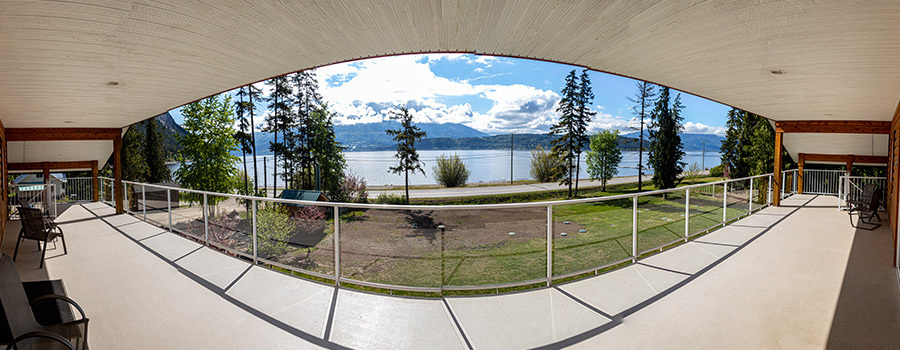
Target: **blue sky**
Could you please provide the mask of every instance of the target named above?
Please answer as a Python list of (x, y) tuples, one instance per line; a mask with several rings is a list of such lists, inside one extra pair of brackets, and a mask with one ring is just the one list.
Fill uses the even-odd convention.
[[(465, 54), (427, 54), (385, 57), (332, 65), (316, 69), (322, 96), (338, 114), (335, 124), (369, 123), (385, 120), (399, 103), (410, 108), (418, 122), (460, 123), (491, 134), (506, 133), (544, 133), (555, 121), (557, 104), (566, 73), (578, 67), (540, 61)], [(635, 94), (635, 80), (604, 73), (590, 71), (590, 76), (595, 97), (593, 108), (598, 114), (591, 123), (590, 130), (616, 129), (626, 133), (635, 125), (631, 109), (633, 104), (626, 98)], [(730, 107), (682, 92), (686, 132), (724, 135), (725, 116)], [(177, 111), (173, 115), (179, 123), (182, 116)]]

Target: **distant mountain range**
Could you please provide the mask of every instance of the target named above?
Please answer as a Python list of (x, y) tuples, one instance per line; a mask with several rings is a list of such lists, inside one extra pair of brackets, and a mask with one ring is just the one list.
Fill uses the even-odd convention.
[[(417, 144), (419, 150), (461, 150), (510, 149), (510, 134), (490, 135), (461, 124), (451, 123), (418, 123), (418, 127), (427, 132), (427, 137)], [(388, 129), (398, 129), (400, 124), (394, 121), (386, 121), (378, 123), (335, 125), (336, 139), (349, 151), (383, 151), (396, 149), (396, 144), (384, 131)], [(188, 133), (175, 122), (169, 112), (155, 117), (165, 130), (163, 137), (165, 151), (168, 159), (173, 159), (179, 148), (175, 135)], [(718, 152), (723, 137), (709, 134), (687, 134), (680, 134), (685, 151), (700, 151), (705, 148), (709, 152)], [(539, 146), (548, 150), (554, 137), (546, 134), (515, 134), (514, 139), (514, 148), (531, 150)], [(258, 155), (270, 155), (269, 143), (275, 140), (272, 133), (256, 132), (256, 139)], [(619, 136), (619, 149), (633, 151), (638, 150), (638, 131)], [(649, 146), (647, 142), (648, 134), (644, 131), (645, 149)]]

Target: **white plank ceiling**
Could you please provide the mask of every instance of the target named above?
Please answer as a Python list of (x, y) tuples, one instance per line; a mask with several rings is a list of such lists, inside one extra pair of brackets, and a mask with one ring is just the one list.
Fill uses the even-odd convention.
[[(0, 6), (0, 118), (7, 127), (123, 127), (209, 95), (285, 73), (360, 58), (419, 52), (465, 52), (552, 60), (649, 81), (708, 98), (777, 120), (890, 120), (900, 96), (900, 0), (869, 1), (665, 1), (429, 0), (415, 1), (153, 0), (71, 0), (67, 1), (3, 0)], [(796, 134), (786, 137), (792, 152), (818, 153), (816, 143)], [(50, 154), (36, 148), (26, 159), (40, 159)], [(856, 153), (849, 138), (839, 154)], [(72, 160), (84, 160), (76, 154), (62, 154)], [(831, 142), (843, 140), (846, 135), (832, 135)]]

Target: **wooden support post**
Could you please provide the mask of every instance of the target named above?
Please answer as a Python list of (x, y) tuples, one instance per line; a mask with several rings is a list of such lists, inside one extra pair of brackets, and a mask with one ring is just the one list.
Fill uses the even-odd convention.
[(773, 180), (774, 184), (773, 189), (773, 199), (772, 204), (776, 207), (780, 206), (781, 193), (782, 187), (782, 163), (783, 143), (782, 145), (783, 137), (783, 132), (776, 130), (775, 137), (774, 164), (774, 173)]
[(854, 161), (854, 155), (848, 155), (847, 158), (846, 168), (847, 176), (852, 176), (852, 169)]
[(798, 167), (798, 193), (803, 195), (804, 174), (805, 158), (805, 154), (801, 153), (799, 154)]
[(124, 190), (122, 184), (122, 138), (120, 134), (114, 140), (114, 189), (116, 214), (120, 214), (124, 213), (123, 200)]
[(44, 182), (44, 184), (46, 184), (50, 183), (49, 179), (50, 175), (50, 167), (48, 162), (43, 162), (42, 165), (42, 174)]
[(92, 177), (93, 201), (98, 203), (99, 199), (99, 176), (98, 161), (93, 159), (91, 166)]

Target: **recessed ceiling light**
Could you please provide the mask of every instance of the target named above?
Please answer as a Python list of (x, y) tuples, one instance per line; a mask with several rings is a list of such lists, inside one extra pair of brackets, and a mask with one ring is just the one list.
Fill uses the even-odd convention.
[(784, 74), (784, 71), (780, 69), (774, 69), (776, 70), (771, 70), (770, 73), (776, 75), (780, 75)]
[(831, 113), (826, 113), (823, 115), (828, 116), (832, 116), (835, 114)]
[(110, 81), (106, 83), (106, 85), (111, 86), (115, 86), (119, 85), (119, 82), (117, 81)]
[(63, 122), (63, 123), (68, 124), (70, 124), (74, 122), (70, 120), (66, 120), (64, 121)]

